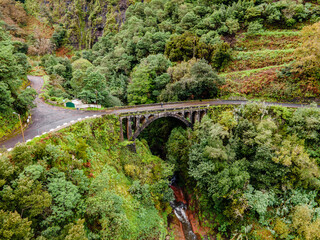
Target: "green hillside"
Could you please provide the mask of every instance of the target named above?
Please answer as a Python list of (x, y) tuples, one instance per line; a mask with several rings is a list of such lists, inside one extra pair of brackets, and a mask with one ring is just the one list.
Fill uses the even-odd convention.
[(172, 174), (172, 166), (152, 155), (144, 143), (137, 143), (137, 153), (133, 153), (126, 147), (125, 143), (119, 143), (119, 128), (117, 124), (117, 118), (110, 117), (77, 124), (70, 129), (66, 129), (57, 133), (44, 136), (27, 145), (17, 146), (11, 153), (0, 156), (1, 165), (0, 176), (0, 196), (1, 200), (0, 209), (0, 239), (88, 239), (142, 239), (161, 239), (166, 233), (166, 213), (173, 195), (168, 187), (168, 176)]
[[(45, 82), (41, 99), (61, 107), (68, 100), (79, 99), (88, 104), (100, 104), (104, 108), (132, 105), (211, 99), (241, 99), (254, 100), (240, 106), (227, 105), (208, 107), (208, 114), (191, 128), (184, 128), (179, 121), (171, 117), (153, 121), (134, 142), (120, 140), (119, 116), (108, 115), (101, 118), (84, 120), (59, 131), (40, 136), (25, 144), (19, 144), (9, 152), (0, 148), (0, 239), (72, 240), (139, 239), (184, 239), (186, 235), (175, 212), (177, 200), (197, 239), (238, 240), (320, 240), (320, 229), (320, 149), (320, 111), (316, 104), (320, 99), (320, 1), (288, 0), (66, 0), (0, 0), (0, 142), (16, 133), (19, 125), (16, 113), (24, 120), (34, 106), (35, 91), (28, 86), (27, 74), (43, 76)], [(311, 103), (311, 106), (295, 109), (261, 104), (265, 101)]]
[[(171, 101), (221, 97), (226, 98), (236, 96), (287, 101), (293, 100), (304, 101), (314, 100), (319, 94), (319, 81), (309, 83), (308, 78), (296, 84), (295, 76), (286, 73), (284, 78), (279, 72), (286, 71), (286, 66), (292, 65), (292, 72), (296, 68), (292, 62), (301, 60), (297, 48), (303, 48), (303, 39), (309, 34), (301, 29), (318, 21), (319, 6), (314, 3), (289, 1), (229, 1), (225, 2), (213, 1), (173, 1), (159, 0), (132, 3), (119, 1), (109, 2), (94, 1), (89, 3), (78, 1), (68, 3), (52, 2), (52, 5), (41, 3), (44, 8), (52, 7), (53, 12), (48, 11), (49, 16), (44, 17), (37, 10), (30, 7), (30, 1), (24, 4), (31, 14), (44, 20), (56, 29), (51, 40), (58, 57), (46, 55), (40, 62), (50, 76), (50, 83), (45, 98), (60, 101), (64, 98), (79, 98), (86, 102), (93, 103), (98, 102), (107, 107), (122, 104), (141, 104), (162, 101)], [(87, 77), (102, 82), (94, 89), (89, 87)], [(56, 16), (66, 4), (70, 7), (61, 19)], [(172, 76), (172, 69), (188, 73)], [(103, 22), (98, 23), (90, 21), (95, 16)], [(260, 89), (262, 85), (267, 85), (267, 89)], [(96, 97), (94, 91), (102, 92)], [(108, 17), (100, 19), (101, 14)], [(79, 34), (86, 31), (87, 35)], [(98, 25), (100, 33), (96, 32)], [(141, 85), (145, 87), (141, 92)], [(62, 58), (67, 55), (69, 59)]]
[[(0, 239), (176, 239), (171, 221), (166, 220), (174, 218), (169, 203), (173, 198), (172, 190), (168, 187), (169, 177), (178, 172), (181, 186), (190, 198), (188, 208), (193, 212), (200, 223), (200, 227), (194, 231), (204, 237), (230, 239), (237, 237), (252, 239), (319, 239), (319, 162), (320, 158), (319, 145), (320, 140), (319, 136), (320, 110), (313, 106), (296, 110), (280, 107), (267, 107), (263, 104), (251, 103), (245, 106), (237, 107), (232, 106), (212, 107), (206, 117), (192, 129), (175, 128), (171, 133), (165, 146), (167, 154), (166, 161), (152, 155), (145, 141), (136, 141), (136, 152), (132, 152), (131, 142), (119, 142), (120, 131), (118, 118), (113, 116), (83, 121), (63, 130), (40, 137), (25, 145), (19, 145), (10, 152), (0, 156)], [(163, 129), (154, 127), (145, 132), (155, 139), (163, 137)], [(166, 127), (165, 122), (160, 125)]]

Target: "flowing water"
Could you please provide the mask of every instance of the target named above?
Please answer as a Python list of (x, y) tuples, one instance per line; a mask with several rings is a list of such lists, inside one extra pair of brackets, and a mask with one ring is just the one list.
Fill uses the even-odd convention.
[(187, 208), (187, 204), (182, 191), (181, 188), (177, 187), (175, 184), (175, 177), (174, 177), (171, 182), (170, 186), (174, 192), (175, 198), (175, 200), (170, 202), (170, 204), (173, 209), (175, 214), (179, 220), (182, 225), (182, 229), (186, 240), (197, 240), (197, 236), (194, 233), (190, 222), (186, 213)]
[(173, 201), (169, 203), (174, 210), (174, 212), (177, 217), (181, 223), (182, 225), (183, 232), (186, 240), (197, 240), (197, 238), (193, 231), (187, 215), (186, 213), (187, 205), (181, 202)]

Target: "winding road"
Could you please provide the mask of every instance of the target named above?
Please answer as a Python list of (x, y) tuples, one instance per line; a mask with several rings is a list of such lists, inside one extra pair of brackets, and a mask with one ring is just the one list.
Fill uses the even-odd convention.
[[(32, 122), (25, 131), (25, 140), (31, 139), (37, 136), (45, 133), (62, 126), (66, 126), (70, 122), (79, 120), (81, 118), (111, 114), (117, 114), (115, 115), (148, 111), (153, 111), (178, 108), (208, 105), (238, 105), (247, 103), (247, 101), (217, 100), (171, 103), (166, 103), (161, 106), (161, 104), (143, 105), (108, 110), (103, 112), (75, 110), (70, 110), (46, 104), (43, 100), (38, 97), (34, 100), (37, 106), (31, 111), (32, 117)], [(18, 143), (23, 142), (22, 135), (18, 135), (0, 144), (0, 147), (4, 147), (8, 149), (13, 148)], [(32, 86), (37, 92), (39, 96), (44, 82), (42, 77), (28, 76)], [(268, 105), (278, 105), (295, 108), (304, 107), (307, 105), (289, 103), (265, 103)]]
[[(99, 115), (106, 114), (101, 112), (86, 111), (76, 110), (70, 110), (46, 104), (43, 100), (39, 98), (44, 81), (42, 77), (28, 76), (32, 87), (37, 91), (38, 95), (35, 101), (36, 107), (31, 111), (32, 117), (32, 122), (24, 132), (25, 140), (31, 139), (37, 136), (63, 125), (63, 124), (68, 123), (71, 121), (75, 121), (80, 118), (83, 118), (87, 116)], [(18, 143), (24, 142), (21, 134), (20, 134), (14, 137), (13, 137), (2, 143), (0, 143), (0, 147), (4, 147), (8, 149), (14, 147)]]

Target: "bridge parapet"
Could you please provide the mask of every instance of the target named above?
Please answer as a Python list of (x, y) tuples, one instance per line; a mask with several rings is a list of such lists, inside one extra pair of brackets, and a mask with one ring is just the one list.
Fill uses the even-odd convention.
[(120, 124), (120, 137), (123, 142), (124, 138), (124, 132), (126, 132), (127, 138), (128, 140), (133, 141), (139, 136), (141, 132), (153, 122), (157, 120), (157, 119), (170, 117), (171, 118), (175, 118), (179, 120), (184, 123), (188, 127), (192, 128), (195, 123), (201, 121), (203, 117), (207, 114), (208, 110), (208, 105), (203, 106), (174, 108), (169, 108), (161, 109), (130, 113), (123, 114), (119, 116)]

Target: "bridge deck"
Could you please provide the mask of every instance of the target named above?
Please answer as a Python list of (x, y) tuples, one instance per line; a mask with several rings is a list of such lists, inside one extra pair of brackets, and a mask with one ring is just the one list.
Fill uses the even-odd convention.
[[(124, 115), (133, 115), (132, 113), (138, 114), (139, 113), (149, 112), (153, 112), (172, 111), (180, 109), (189, 109), (194, 107), (199, 108), (197, 107), (204, 108), (209, 106), (226, 105), (238, 105), (245, 104), (249, 101), (241, 100), (207, 100), (205, 101), (194, 101), (190, 102), (170, 103), (166, 103), (161, 106), (161, 104), (143, 105), (134, 106), (112, 109), (114, 110), (108, 110), (106, 114), (114, 114), (123, 116)], [(310, 105), (308, 104), (285, 103), (280, 103), (264, 102), (268, 106), (281, 106), (295, 108), (306, 107)]]

